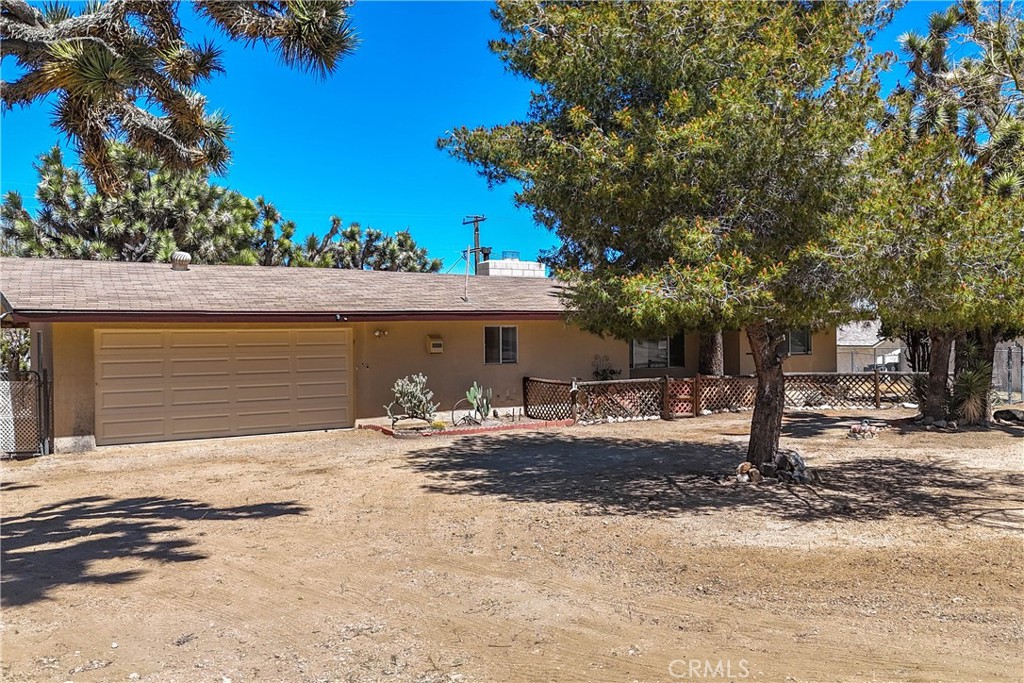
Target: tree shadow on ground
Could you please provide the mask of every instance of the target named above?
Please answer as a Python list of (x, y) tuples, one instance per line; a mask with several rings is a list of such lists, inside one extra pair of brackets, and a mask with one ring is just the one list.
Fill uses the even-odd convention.
[(817, 437), (830, 432), (839, 433), (835, 430), (845, 430), (867, 418), (873, 424), (891, 423), (892, 418), (886, 419), (885, 415), (869, 416), (859, 414), (840, 415), (809, 411), (787, 412), (784, 416), (782, 435), (786, 437), (799, 439)]
[(30, 604), (46, 598), (50, 591), (59, 586), (92, 583), (115, 584), (137, 579), (144, 572), (135, 570), (101, 573), (93, 571), (93, 564), (108, 559), (148, 559), (163, 562), (186, 562), (206, 559), (206, 555), (189, 549), (196, 543), (186, 537), (169, 538), (163, 535), (183, 530), (185, 522), (257, 519), (303, 514), (306, 508), (293, 502), (268, 503), (227, 508), (217, 508), (198, 501), (157, 497), (118, 499), (102, 496), (89, 496), (44, 506), (21, 516), (5, 517), (0, 534), (0, 566), (2, 570), (2, 606)]
[(569, 432), (514, 434), (463, 438), (452, 443), (411, 453), (408, 466), (429, 476), (424, 489), (445, 494), (489, 495), (516, 502), (576, 503), (592, 514), (662, 516), (748, 509), (770, 517), (802, 522), (824, 519), (877, 520), (895, 517), (918, 517), (950, 525), (970, 523), (1024, 529), (1024, 475), (959, 469), (953, 461), (924, 461), (894, 457), (863, 458), (817, 467), (824, 484), (812, 486), (722, 484), (746, 456), (744, 444), (616, 438), (576, 430)]
[(23, 483), (7, 481), (8, 482), (0, 482), (0, 491), (10, 491), (34, 488), (39, 486), (36, 484)]

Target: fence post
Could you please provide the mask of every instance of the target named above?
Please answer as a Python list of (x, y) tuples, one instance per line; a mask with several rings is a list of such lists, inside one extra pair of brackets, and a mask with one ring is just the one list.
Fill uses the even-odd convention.
[(701, 409), (700, 405), (701, 399), (701, 388), (700, 373), (698, 372), (694, 378), (691, 387), (691, 402), (693, 410), (693, 417), (699, 417)]
[(528, 376), (523, 376), (522, 382), (523, 412), (525, 417), (529, 417), (528, 390)]
[(578, 420), (579, 415), (578, 408), (578, 400), (579, 392), (577, 384), (577, 378), (575, 377), (571, 378), (570, 398), (570, 416), (574, 423), (575, 424)]
[(880, 372), (876, 364), (873, 371), (874, 389), (874, 402), (876, 410), (881, 408), (881, 397), (880, 376)]
[(666, 420), (672, 419), (672, 415), (670, 412), (670, 377), (667, 375), (662, 378), (662, 394), (661, 419)]
[(48, 455), (52, 453), (53, 419), (53, 408), (50, 378), (47, 369), (43, 368), (41, 371), (41, 377), (43, 393), (43, 401), (44, 431), (43, 435), (44, 443), (44, 455)]
[[(1007, 403), (1013, 403), (1013, 389), (1012, 366), (1012, 357), (1013, 359), (1012, 347), (1008, 346), (1006, 350), (1007, 354)], [(1024, 392), (1024, 385), (1022, 385), (1021, 391)], [(1024, 363), (1024, 359), (1022, 359), (1022, 363)]]

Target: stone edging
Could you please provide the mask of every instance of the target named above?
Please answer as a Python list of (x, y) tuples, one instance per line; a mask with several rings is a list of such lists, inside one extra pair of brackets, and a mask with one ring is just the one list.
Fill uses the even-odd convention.
[(470, 435), (515, 430), (573, 426), (574, 420), (570, 419), (550, 421), (531, 421), (500, 425), (490, 426), (467, 427), (453, 428), (441, 430), (395, 430), (387, 426), (375, 424), (364, 424), (358, 425), (358, 429), (366, 429), (380, 432), (388, 436), (399, 438), (407, 437), (454, 436)]

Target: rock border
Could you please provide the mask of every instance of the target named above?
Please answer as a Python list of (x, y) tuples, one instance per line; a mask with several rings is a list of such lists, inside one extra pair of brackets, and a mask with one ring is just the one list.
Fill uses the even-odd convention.
[(358, 425), (358, 429), (365, 429), (379, 432), (394, 438), (407, 439), (441, 436), (459, 436), (528, 429), (537, 429), (555, 427), (565, 427), (575, 425), (575, 420), (570, 419), (547, 421), (525, 421), (507, 424), (489, 426), (457, 427), (438, 430), (427, 428), (421, 430), (393, 429), (384, 425), (372, 424), (364, 424)]

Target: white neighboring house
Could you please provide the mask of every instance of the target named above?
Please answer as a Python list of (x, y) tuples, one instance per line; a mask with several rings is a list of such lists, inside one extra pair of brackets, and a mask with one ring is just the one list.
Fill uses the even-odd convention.
[(883, 371), (909, 371), (905, 346), (899, 339), (884, 339), (880, 337), (880, 320), (850, 322), (837, 328), (836, 333), (837, 372), (870, 372), (877, 368)]

